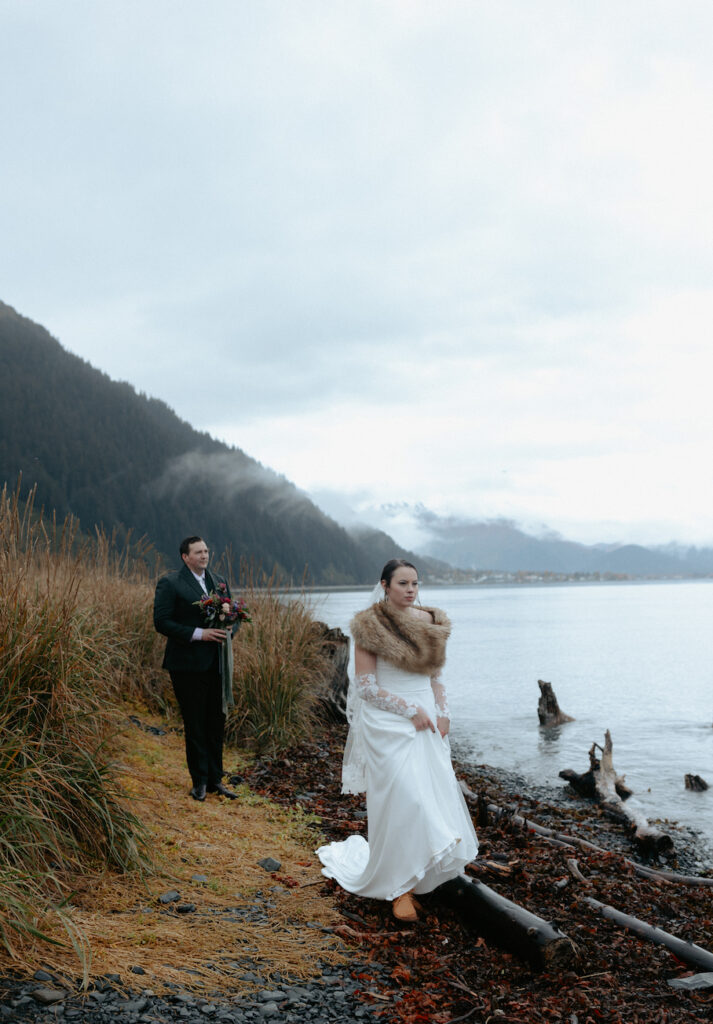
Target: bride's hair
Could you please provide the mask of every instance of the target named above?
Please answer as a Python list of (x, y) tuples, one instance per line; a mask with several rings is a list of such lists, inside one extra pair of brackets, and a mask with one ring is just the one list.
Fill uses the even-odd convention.
[(384, 567), (381, 574), (380, 580), (386, 582), (387, 587), (390, 586), (392, 576), (398, 568), (408, 567), (414, 569), (418, 574), (418, 571), (414, 565), (406, 560), (393, 558), (388, 561)]

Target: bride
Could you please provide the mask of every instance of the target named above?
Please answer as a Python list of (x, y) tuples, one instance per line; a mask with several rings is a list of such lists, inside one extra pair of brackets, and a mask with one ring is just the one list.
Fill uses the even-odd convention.
[(347, 713), (350, 724), (342, 771), (342, 791), (349, 794), (366, 791), (369, 841), (358, 835), (319, 848), (317, 853), (323, 865), (323, 874), (336, 880), (345, 890), (361, 896), (393, 901), (393, 916), (402, 921), (416, 921), (418, 905), (411, 893), (427, 893), (457, 874), (476, 856), (478, 845), (470, 816), (452, 768), (449, 741), (449, 711), (440, 672), (445, 660), (445, 648), (451, 624), (442, 610), (417, 606), (418, 574), (413, 564), (394, 558), (384, 566), (376, 602), (353, 618), (350, 628), (355, 642), (355, 680), (350, 689)]

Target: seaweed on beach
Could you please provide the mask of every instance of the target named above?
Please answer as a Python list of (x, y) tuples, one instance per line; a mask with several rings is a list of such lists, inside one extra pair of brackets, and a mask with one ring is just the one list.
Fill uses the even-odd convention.
[[(713, 989), (683, 991), (672, 988), (668, 979), (684, 978), (695, 972), (662, 947), (643, 940), (598, 915), (585, 898), (592, 897), (701, 947), (713, 950), (713, 886), (694, 886), (657, 878), (640, 877), (634, 870), (632, 852), (618, 828), (591, 807), (559, 790), (528, 792), (523, 781), (486, 767), (466, 768), (457, 764), (457, 774), (480, 799), (469, 801), (480, 840), (479, 858), (468, 871), (507, 898), (554, 924), (577, 945), (576, 963), (565, 970), (538, 971), (478, 933), (477, 922), (465, 921), (435, 893), (418, 897), (424, 909), (421, 922), (404, 927), (391, 918), (389, 903), (353, 897), (325, 878), (322, 891), (335, 895), (344, 921), (334, 929), (362, 961), (389, 968), (390, 984), (384, 985), (382, 972), (359, 971), (363, 999), (381, 1007), (382, 1020), (403, 1022), (509, 1022), (587, 1024), (697, 1024), (712, 1019)], [(299, 804), (321, 819), (321, 834), (338, 840), (356, 832), (367, 833), (365, 806), (361, 798), (340, 794), (340, 773), (343, 732), (336, 729), (272, 759), (257, 760), (248, 770), (246, 782), (278, 803)], [(690, 831), (677, 837), (678, 861), (666, 866), (713, 877), (711, 861), (701, 868), (706, 848), (696, 848)], [(521, 823), (524, 817), (596, 844), (599, 850), (577, 847), (575, 852), (534, 833)], [(499, 817), (484, 810), (489, 804), (507, 809)]]

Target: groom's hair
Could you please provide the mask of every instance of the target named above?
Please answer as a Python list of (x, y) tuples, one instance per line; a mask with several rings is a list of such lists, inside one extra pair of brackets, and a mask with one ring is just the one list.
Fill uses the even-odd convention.
[(179, 548), (179, 552), (181, 556), (189, 554), (190, 548), (191, 545), (197, 542), (202, 542), (203, 538), (199, 536), (189, 536), (182, 541)]

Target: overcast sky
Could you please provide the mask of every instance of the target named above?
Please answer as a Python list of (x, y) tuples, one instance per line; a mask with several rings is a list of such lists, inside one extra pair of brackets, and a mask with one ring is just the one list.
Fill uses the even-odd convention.
[(0, 297), (109, 375), (164, 400), (193, 425), (238, 446), (330, 505), (330, 492), (359, 507), (391, 502), (422, 503), (435, 511), (547, 525), (576, 540), (713, 541), (713, 5), (709, 0), (470, 0), (170, 0), (0, 0)]

